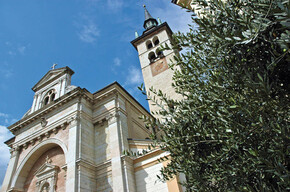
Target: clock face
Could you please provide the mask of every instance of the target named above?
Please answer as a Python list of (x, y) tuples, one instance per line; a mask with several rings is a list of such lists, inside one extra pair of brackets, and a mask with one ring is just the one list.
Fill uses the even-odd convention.
[(167, 63), (166, 58), (162, 58), (151, 64), (150, 63), (151, 68), (152, 76), (155, 76), (168, 69), (168, 67)]

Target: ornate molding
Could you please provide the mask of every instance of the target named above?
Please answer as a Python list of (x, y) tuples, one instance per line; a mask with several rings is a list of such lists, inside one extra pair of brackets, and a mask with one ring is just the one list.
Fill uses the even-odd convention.
[(51, 160), (47, 155), (46, 162), (36, 171), (35, 175), (37, 179), (36, 186), (37, 192), (41, 192), (45, 190), (45, 191), (50, 192), (55, 192), (57, 178), (57, 174), (59, 169), (59, 167), (51, 164)]
[(81, 95), (86, 94), (87, 91), (84, 90), (78, 87), (78, 88), (75, 89), (67, 94), (64, 95), (59, 98), (52, 103), (30, 114), (19, 121), (8, 127), (8, 128), (13, 134), (17, 134), (18, 131), (25, 126), (35, 121), (35, 120), (39, 120), (41, 118), (46, 114), (57, 108), (74, 99), (79, 96), (83, 96)]
[(45, 117), (41, 117), (41, 126), (44, 128), (47, 124), (48, 122)]
[(111, 124), (117, 122), (117, 121), (120, 116), (120, 114), (118, 110), (115, 110), (114, 112), (107, 115), (106, 118), (106, 119), (110, 125)]
[[(18, 148), (19, 149), (26, 149), (30, 146), (34, 146), (36, 142), (40, 142), (44, 139), (50, 138), (53, 133), (56, 135), (59, 131), (60, 129), (65, 130), (69, 124), (69, 122), (65, 121), (64, 123), (44, 132), (37, 136), (28, 140), (29, 141), (25, 141), (25, 143), (19, 145)], [(12, 155), (13, 149), (10, 149), (11, 152), (10, 152)]]
[[(78, 123), (80, 119), (80, 112), (79, 111), (72, 117), (67, 118), (65, 124), (66, 122), (66, 126), (69, 125), (72, 127)], [(61, 127), (64, 129), (65, 129), (65, 127)]]

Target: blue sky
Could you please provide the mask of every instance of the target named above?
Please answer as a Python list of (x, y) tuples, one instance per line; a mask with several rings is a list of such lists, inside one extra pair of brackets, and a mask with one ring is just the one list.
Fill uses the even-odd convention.
[(86, 89), (93, 93), (116, 80), (143, 105), (148, 109), (148, 104), (137, 88), (143, 81), (137, 52), (130, 42), (134, 37), (134, 32), (138, 31), (139, 35), (143, 32), (144, 12), (142, 5), (146, 4), (149, 11), (153, 17), (160, 17), (162, 21), (167, 21), (174, 32), (188, 30), (187, 24), (191, 23), (190, 14), (171, 3), (171, 0), (24, 0), (0, 0), (0, 119), (0, 187), (2, 183), (9, 159), (9, 150), (3, 143), (13, 135), (5, 128), (20, 119), (31, 106), (34, 93), (31, 89), (50, 69), (53, 63), (57, 63), (59, 67), (69, 66), (75, 73), (72, 78), (72, 84)]

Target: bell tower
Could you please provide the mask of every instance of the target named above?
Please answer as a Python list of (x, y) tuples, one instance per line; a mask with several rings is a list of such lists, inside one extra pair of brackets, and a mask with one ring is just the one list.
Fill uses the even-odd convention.
[[(144, 31), (140, 37), (136, 32), (136, 38), (130, 43), (137, 49), (141, 66), (144, 81), (147, 93), (152, 86), (155, 90), (160, 90), (172, 99), (181, 99), (181, 95), (177, 94), (172, 86), (173, 70), (169, 69), (170, 60), (173, 60), (173, 57), (179, 53), (172, 50), (167, 50), (161, 51), (161, 46), (166, 44), (171, 48), (172, 36), (172, 31), (169, 26), (166, 22), (162, 23), (158, 17), (158, 21), (152, 17), (144, 5), (145, 12)], [(158, 111), (159, 107), (155, 105), (152, 105), (152, 101), (149, 101), (149, 107), (151, 112)]]

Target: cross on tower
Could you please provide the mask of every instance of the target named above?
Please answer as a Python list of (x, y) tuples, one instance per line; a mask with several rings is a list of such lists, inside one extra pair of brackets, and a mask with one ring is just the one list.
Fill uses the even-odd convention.
[(58, 64), (54, 63), (51, 68), (53, 71), (55, 68)]

